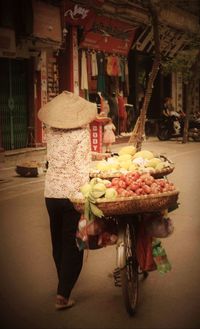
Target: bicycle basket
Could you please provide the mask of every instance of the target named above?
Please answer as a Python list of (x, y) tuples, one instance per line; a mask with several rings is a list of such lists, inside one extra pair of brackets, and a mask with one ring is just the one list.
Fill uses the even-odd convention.
[[(103, 198), (98, 198), (96, 204), (98, 208), (102, 210), (104, 216), (108, 216), (128, 214), (159, 211), (166, 209), (170, 206), (174, 204), (178, 199), (179, 191), (175, 189), (175, 191), (149, 195), (129, 197), (118, 197), (113, 201)], [(78, 212), (83, 213), (84, 211), (84, 199), (82, 200), (75, 199), (70, 201), (74, 202), (73, 203), (75, 208)]]

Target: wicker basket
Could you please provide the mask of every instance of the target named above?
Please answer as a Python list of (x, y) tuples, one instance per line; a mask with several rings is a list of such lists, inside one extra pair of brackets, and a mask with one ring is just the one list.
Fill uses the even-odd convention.
[[(157, 194), (155, 195), (149, 195), (129, 197), (119, 197), (112, 201), (104, 198), (98, 199), (96, 204), (98, 208), (102, 210), (105, 216), (121, 215), (126, 214), (131, 214), (147, 212), (151, 212), (160, 211), (166, 209), (176, 203), (178, 199), (179, 191), (175, 189), (175, 191)], [(74, 199), (72, 201), (76, 210), (81, 213), (85, 212), (84, 211), (84, 200), (80, 200)]]
[[(123, 174), (119, 172), (113, 173), (104, 172), (96, 173), (91, 172), (90, 174), (90, 178), (99, 177), (97, 178), (106, 179), (111, 179), (117, 177), (119, 177)], [(162, 177), (167, 175), (173, 172), (174, 168), (174, 166), (169, 166), (171, 167), (167, 167), (162, 170), (151, 171), (147, 171), (155, 178), (162, 178)], [(130, 171), (126, 172), (129, 173)]]
[(17, 165), (15, 169), (16, 173), (21, 176), (24, 177), (37, 177), (38, 175), (38, 168), (36, 167), (31, 167), (21, 166)]

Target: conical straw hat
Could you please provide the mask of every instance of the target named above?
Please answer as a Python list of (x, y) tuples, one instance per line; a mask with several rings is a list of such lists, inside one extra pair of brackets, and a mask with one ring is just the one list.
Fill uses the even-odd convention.
[(90, 102), (79, 96), (67, 91), (63, 91), (63, 92), (54, 98), (40, 109), (38, 113), (38, 118), (43, 122), (48, 125), (52, 127), (63, 129), (70, 129), (77, 128), (89, 123), (94, 120), (97, 114), (97, 104)]

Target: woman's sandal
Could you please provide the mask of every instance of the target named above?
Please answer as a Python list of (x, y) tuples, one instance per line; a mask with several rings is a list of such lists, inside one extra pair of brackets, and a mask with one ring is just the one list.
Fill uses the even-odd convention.
[(56, 298), (55, 308), (58, 310), (60, 310), (70, 308), (74, 306), (75, 302), (74, 300), (65, 298), (63, 296), (59, 296), (59, 294)]

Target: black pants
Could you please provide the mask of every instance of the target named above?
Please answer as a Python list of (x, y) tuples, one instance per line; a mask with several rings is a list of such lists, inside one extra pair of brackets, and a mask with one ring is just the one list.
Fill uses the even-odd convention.
[(79, 251), (77, 246), (75, 237), (79, 219), (80, 215), (74, 208), (70, 200), (66, 199), (45, 198), (46, 206), (49, 214), (53, 256), (57, 271), (58, 277), (58, 283), (57, 294), (61, 295), (67, 298), (70, 296), (71, 291), (75, 284), (79, 276), (80, 272), (82, 268), (83, 260), (83, 251)]

